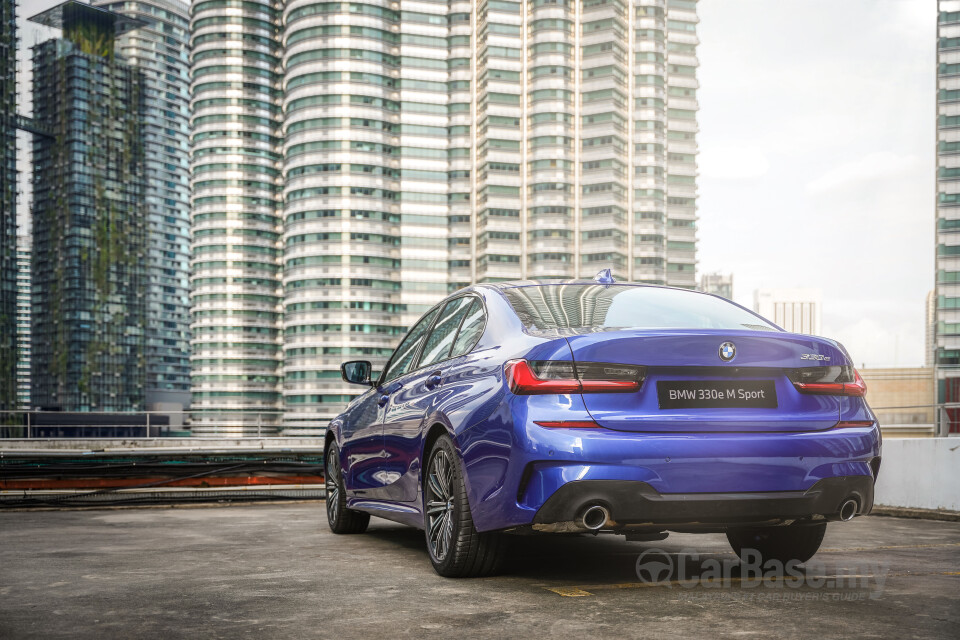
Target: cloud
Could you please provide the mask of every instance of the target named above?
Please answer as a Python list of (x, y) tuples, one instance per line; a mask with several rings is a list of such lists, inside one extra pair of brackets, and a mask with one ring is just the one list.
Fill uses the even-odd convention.
[(807, 193), (811, 195), (821, 195), (832, 191), (870, 181), (882, 181), (896, 176), (916, 168), (918, 161), (917, 155), (901, 155), (888, 151), (881, 151), (864, 155), (854, 160), (843, 163), (817, 178), (807, 183), (805, 187)]
[(761, 177), (767, 173), (770, 167), (766, 156), (758, 147), (748, 146), (713, 146), (708, 148), (704, 148), (699, 155), (698, 164), (700, 175), (710, 178), (727, 179), (749, 179)]

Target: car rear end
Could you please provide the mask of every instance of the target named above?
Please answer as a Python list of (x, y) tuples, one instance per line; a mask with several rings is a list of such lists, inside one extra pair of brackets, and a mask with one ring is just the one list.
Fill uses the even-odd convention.
[(512, 465), (498, 509), (489, 510), (490, 529), (526, 525), (541, 531), (613, 530), (618, 531), (724, 531), (732, 528), (847, 519), (870, 512), (880, 460), (880, 431), (865, 399), (865, 387), (843, 347), (829, 339), (786, 333), (748, 311), (714, 296), (658, 287), (567, 284), (502, 289), (527, 332), (545, 338), (541, 344), (504, 365), (505, 405), (509, 407), (515, 442)]

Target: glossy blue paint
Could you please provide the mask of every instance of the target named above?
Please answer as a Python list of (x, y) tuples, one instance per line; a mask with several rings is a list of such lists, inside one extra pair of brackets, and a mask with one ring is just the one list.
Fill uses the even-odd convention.
[[(851, 429), (832, 429), (825, 432), (749, 434), (745, 433), (689, 434), (633, 434), (600, 429), (547, 429), (528, 422), (522, 438), (512, 449), (500, 448), (501, 466), (511, 470), (494, 479), (489, 472), (479, 479), (472, 477), (471, 510), (484, 516), (483, 527), (493, 530), (529, 523), (536, 511), (562, 484), (575, 480), (630, 480), (646, 482), (661, 493), (712, 493), (770, 491), (804, 491), (820, 479), (834, 476), (871, 475), (869, 461), (880, 454), (878, 427)], [(468, 463), (490, 472), (498, 466), (491, 458), (498, 452), (489, 443), (496, 438), (474, 431), (464, 435), (471, 448), (478, 447), (486, 457), (482, 463), (465, 456)], [(521, 469), (531, 465), (529, 480), (521, 492)], [(512, 501), (499, 497), (512, 495)]]
[[(596, 420), (606, 427), (619, 430), (652, 432), (783, 431), (820, 430), (832, 427), (839, 420), (840, 398), (832, 396), (805, 395), (798, 392), (783, 372), (783, 368), (791, 363), (796, 367), (811, 363), (800, 360), (803, 354), (823, 355), (831, 360), (812, 363), (819, 366), (846, 362), (845, 354), (832, 343), (811, 336), (755, 331), (708, 330), (690, 331), (654, 331), (625, 330), (572, 336), (568, 338), (575, 360), (586, 362), (612, 362), (647, 365), (647, 375), (643, 387), (635, 394), (585, 394), (585, 403)], [(771, 380), (775, 382), (778, 406), (770, 409), (712, 409), (707, 416), (701, 409), (675, 410), (659, 410), (656, 382), (663, 380), (725, 380), (732, 376), (746, 380)], [(728, 341), (736, 344), (736, 357), (727, 363), (718, 354), (718, 345)]]
[[(331, 423), (331, 432), (341, 448), (348, 506), (414, 526), (423, 527), (421, 470), (427, 454), (425, 438), (437, 424), (451, 436), (459, 452), (473, 518), (479, 531), (504, 529), (530, 524), (538, 508), (565, 483), (580, 480), (618, 480), (644, 482), (663, 494), (805, 491), (822, 478), (873, 475), (869, 463), (881, 453), (878, 427), (834, 428), (839, 420), (875, 420), (864, 399), (799, 394), (783, 372), (787, 368), (849, 363), (849, 355), (834, 341), (782, 332), (741, 330), (665, 330), (531, 331), (524, 327), (497, 286), (480, 285), (467, 290), (483, 300), (487, 315), (485, 330), (471, 353), (415, 369), (383, 386), (370, 388)], [(648, 368), (646, 378), (639, 392), (519, 396), (511, 393), (504, 377), (504, 363), (515, 358), (640, 364)], [(777, 409), (659, 410), (656, 393), (657, 380), (728, 379), (775, 380), (778, 400)], [(537, 426), (533, 421), (572, 421), (596, 420), (604, 429), (554, 429)], [(718, 357), (718, 345), (727, 340), (736, 343), (737, 356), (727, 364)], [(830, 362), (801, 360), (802, 353), (830, 357)]]

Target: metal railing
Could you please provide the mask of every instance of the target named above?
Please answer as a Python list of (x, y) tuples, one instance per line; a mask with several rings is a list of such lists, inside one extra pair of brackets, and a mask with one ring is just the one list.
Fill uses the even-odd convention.
[[(197, 436), (214, 437), (266, 437), (282, 435), (323, 436), (328, 419), (320, 418), (304, 421), (302, 415), (276, 410), (236, 409), (188, 409), (130, 412), (98, 412), (14, 411), (0, 411), (0, 438), (92, 438)], [(892, 423), (890, 412), (903, 412), (909, 410), (933, 410), (933, 436), (960, 436), (960, 402), (942, 403), (871, 408), (875, 413), (880, 414), (881, 426), (910, 425), (917, 427), (931, 424), (929, 418), (901, 423)]]
[[(166, 410), (127, 412), (69, 412), (47, 411), (0, 411), (0, 438), (82, 438), (171, 437), (195, 435), (218, 437), (272, 437), (282, 431), (283, 411), (205, 409), (201, 410)], [(319, 421), (320, 427), (313, 426), (313, 431), (322, 432), (326, 421)]]

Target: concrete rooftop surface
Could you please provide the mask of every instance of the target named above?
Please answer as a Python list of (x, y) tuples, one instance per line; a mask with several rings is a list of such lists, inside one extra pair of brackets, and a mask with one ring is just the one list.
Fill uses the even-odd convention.
[[(711, 567), (737, 564), (723, 535), (672, 534), (661, 542), (627, 542), (620, 536), (528, 537), (516, 539), (506, 575), (465, 581), (439, 578), (430, 567), (421, 532), (375, 519), (366, 535), (336, 536), (327, 531), (323, 502), (217, 507), (0, 512), (0, 638), (336, 638), (443, 637), (473, 638), (534, 637), (620, 638), (631, 637), (960, 637), (960, 523), (871, 516), (829, 525), (821, 551), (807, 565), (800, 586), (748, 580), (743, 576), (709, 582)], [(652, 583), (639, 580), (636, 568), (640, 553), (655, 548), (666, 551), (679, 579)], [(838, 574), (849, 576), (842, 585), (831, 583)]]

